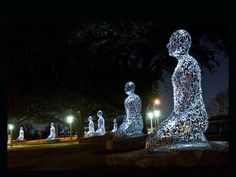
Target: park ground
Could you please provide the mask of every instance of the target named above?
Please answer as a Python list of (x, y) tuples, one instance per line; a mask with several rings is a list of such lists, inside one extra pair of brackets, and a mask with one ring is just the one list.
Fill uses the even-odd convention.
[[(157, 169), (133, 169), (129, 166), (117, 167), (108, 165), (106, 160), (109, 155), (114, 155), (117, 157), (121, 158), (122, 164), (125, 159), (127, 164), (127, 158), (125, 157), (131, 156), (137, 159), (144, 164), (148, 163), (139, 159), (138, 155), (141, 151), (135, 151), (120, 153), (115, 153), (107, 152), (104, 147), (104, 144), (98, 143), (80, 143), (74, 139), (72, 142), (66, 140), (61, 142), (61, 143), (41, 144), (36, 145), (29, 141), (27, 144), (22, 144), (14, 145), (12, 148), (8, 146), (8, 171), (13, 171), (17, 170), (24, 171), (86, 171), (90, 172), (97, 171), (133, 171), (143, 171), (148, 170), (153, 172), (157, 170)], [(220, 174), (224, 172), (224, 167), (218, 166), (217, 168), (205, 169), (216, 172)], [(129, 160), (128, 164), (134, 163)], [(160, 171), (167, 170), (165, 169), (158, 169)], [(183, 158), (183, 152), (181, 158)], [(182, 168), (177, 170), (183, 170)], [(192, 169), (186, 169), (189, 170), (194, 170)], [(221, 154), (216, 154), (219, 156)], [(179, 159), (179, 155), (177, 158)], [(168, 170), (172, 168), (168, 168)]]

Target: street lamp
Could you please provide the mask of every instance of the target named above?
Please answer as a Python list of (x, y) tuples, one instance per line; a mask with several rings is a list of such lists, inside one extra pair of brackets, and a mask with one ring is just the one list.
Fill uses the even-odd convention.
[(68, 116), (67, 119), (67, 121), (70, 125), (70, 140), (72, 143), (72, 124), (74, 117), (72, 116)]
[(151, 120), (151, 132), (153, 132), (153, 126), (152, 122), (153, 116), (153, 112), (148, 112), (148, 114), (147, 114), (149, 119)]
[(159, 105), (160, 103), (160, 101), (157, 97), (154, 101), (154, 105)]
[(161, 114), (160, 110), (154, 110), (153, 114), (154, 114), (155, 119), (156, 117), (156, 125), (157, 127), (158, 118), (158, 116), (159, 118)]
[(12, 132), (14, 128), (14, 125), (13, 124), (9, 124), (8, 127), (9, 127), (11, 140), (10, 141), (10, 147), (12, 147)]
[[(158, 105), (160, 105), (160, 100), (161, 99), (157, 98), (155, 100), (154, 98), (153, 107), (153, 111), (155, 111)], [(155, 126), (157, 126), (157, 118), (155, 122), (154, 120), (155, 123)], [(155, 114), (156, 113), (154, 113), (154, 114)]]

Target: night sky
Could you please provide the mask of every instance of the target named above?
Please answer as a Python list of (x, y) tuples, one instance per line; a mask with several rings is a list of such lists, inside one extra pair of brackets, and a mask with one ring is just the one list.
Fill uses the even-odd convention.
[[(63, 101), (55, 99), (63, 95), (67, 96), (65, 105), (69, 108), (76, 104), (83, 108), (82, 116), (87, 116), (92, 113), (94, 114), (98, 109), (105, 109), (105, 114), (110, 116), (119, 115), (124, 111), (123, 102), (126, 96), (124, 92), (124, 84), (128, 81), (132, 80), (136, 85), (136, 92), (142, 99), (143, 105), (147, 105), (157, 94), (161, 100), (160, 108), (162, 112), (161, 119), (166, 118), (173, 108), (173, 93), (171, 81), (171, 75), (178, 61), (174, 58), (169, 56), (166, 46), (170, 36), (175, 30), (183, 28), (189, 31), (192, 36), (192, 47), (189, 54), (196, 58), (200, 65), (202, 70), (202, 83), (203, 97), (206, 105), (218, 92), (228, 88), (228, 28), (227, 24), (215, 23), (205, 23), (193, 24), (185, 23), (159, 24), (155, 22), (125, 22), (88, 22), (78, 23), (10, 23), (8, 27), (8, 86), (8, 93), (9, 105), (8, 114), (18, 116), (11, 113), (24, 109), (24, 107), (17, 106), (27, 98), (31, 103), (37, 101), (34, 97), (43, 95), (43, 99), (49, 102), (47, 98), (52, 97), (52, 102), (59, 102), (59, 104), (51, 106), (48, 111), (53, 112), (53, 109), (60, 111)], [(73, 93), (82, 93), (73, 97)], [(39, 113), (35, 110), (35, 115)], [(43, 112), (46, 108), (42, 107)], [(78, 97), (77, 101), (74, 97)]]

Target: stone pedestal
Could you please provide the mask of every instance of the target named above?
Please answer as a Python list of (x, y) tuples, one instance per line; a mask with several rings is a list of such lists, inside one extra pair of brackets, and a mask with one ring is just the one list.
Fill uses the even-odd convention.
[(100, 136), (84, 137), (80, 137), (78, 138), (78, 142), (84, 146), (86, 146), (88, 150), (92, 153), (98, 154), (101, 153), (105, 153), (106, 149), (105, 148), (105, 142), (113, 137), (113, 133), (112, 135), (109, 131), (108, 133), (104, 134), (106, 135)]
[(106, 134), (102, 136), (98, 136), (84, 137), (79, 137), (78, 139), (79, 143), (105, 143), (105, 141), (111, 139), (113, 135), (110, 133), (106, 133)]
[(114, 167), (137, 168), (161, 168), (161, 169), (190, 167), (191, 168), (205, 167), (210, 168), (223, 168), (227, 167), (229, 159), (228, 144), (227, 142), (212, 141), (208, 143), (210, 143), (210, 147), (206, 149), (195, 149), (191, 150), (190, 148), (187, 150), (169, 150), (153, 152), (150, 152), (144, 149), (136, 151), (116, 154), (107, 155), (105, 161), (107, 165)]
[(146, 136), (148, 135), (138, 135), (140, 136), (126, 137), (113, 137), (113, 139), (106, 141), (106, 150), (110, 151), (111, 152), (123, 152), (136, 150), (140, 149), (144, 149), (145, 148), (145, 144)]

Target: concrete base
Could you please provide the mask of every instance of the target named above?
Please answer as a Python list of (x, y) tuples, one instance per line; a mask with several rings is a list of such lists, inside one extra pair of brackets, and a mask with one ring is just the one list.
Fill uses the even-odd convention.
[(160, 151), (154, 152), (150, 152), (144, 149), (136, 151), (109, 155), (107, 155), (105, 160), (106, 164), (113, 167), (137, 168), (151, 168), (155, 167), (166, 168), (175, 168), (190, 167), (194, 168), (201, 167), (227, 167), (229, 159), (228, 146), (228, 142), (222, 141), (221, 142), (217, 141), (211, 141), (209, 148), (200, 149), (196, 150), (197, 149), (178, 150)]
[(79, 137), (78, 139), (79, 143), (100, 143), (98, 142), (102, 143), (106, 143), (104, 142), (112, 138), (113, 136), (112, 134), (108, 133), (104, 134), (106, 135), (100, 136), (85, 137)]
[(128, 137), (113, 137), (113, 139), (106, 141), (105, 147), (106, 145), (106, 150), (110, 151), (111, 152), (123, 152), (136, 150), (140, 149), (144, 149), (145, 148), (145, 144), (146, 136), (148, 135), (138, 135), (140, 136)]
[(114, 134), (112, 134), (108, 132), (108, 133), (104, 134), (106, 135), (100, 136), (84, 137), (79, 137), (78, 140), (79, 144), (84, 145), (82, 146), (86, 146), (87, 150), (91, 152), (90, 153), (98, 154), (102, 154), (106, 152), (105, 146), (105, 142), (110, 139), (112, 139), (113, 135)]

